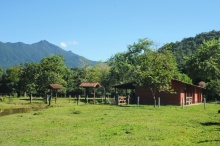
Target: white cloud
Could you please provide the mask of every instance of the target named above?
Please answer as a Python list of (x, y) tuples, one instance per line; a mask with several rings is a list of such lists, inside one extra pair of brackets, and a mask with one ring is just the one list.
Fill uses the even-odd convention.
[(64, 42), (60, 42), (60, 45), (65, 48), (66, 46), (67, 48), (68, 44)]
[(77, 41), (73, 41), (72, 44), (73, 45), (78, 45), (78, 42)]
[(79, 44), (77, 41), (70, 41), (68, 42), (60, 42), (60, 46), (64, 47), (65, 48), (69, 46), (75, 46)]

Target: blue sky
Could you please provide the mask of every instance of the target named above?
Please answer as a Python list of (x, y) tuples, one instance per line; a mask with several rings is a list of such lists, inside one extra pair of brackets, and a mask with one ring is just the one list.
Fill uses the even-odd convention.
[(23, 42), (27, 44), (37, 43), (41, 40), (46, 40), (66, 50), (71, 50), (72, 52), (85, 57), (91, 60), (100, 61), (100, 60), (105, 61), (118, 52), (122, 52), (126, 51), (129, 44), (132, 44), (141, 38), (147, 38), (155, 42), (155, 47), (159, 47), (166, 43), (180, 41), (184, 38), (193, 37), (197, 34), (214, 30), (220, 31), (220, 0), (133, 0), (0, 0), (0, 15), (1, 19), (0, 24), (0, 42)]

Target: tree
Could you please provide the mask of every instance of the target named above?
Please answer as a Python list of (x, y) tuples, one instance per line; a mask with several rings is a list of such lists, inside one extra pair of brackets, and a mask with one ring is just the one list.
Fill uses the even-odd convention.
[(154, 106), (156, 106), (156, 97), (155, 95), (157, 91), (165, 91), (172, 92), (171, 83), (171, 81), (174, 77), (177, 71), (177, 64), (171, 52), (167, 51), (161, 52), (149, 50), (142, 55), (141, 56), (141, 62), (140, 69), (138, 73), (139, 78), (136, 79), (138, 79), (137, 82), (139, 86), (146, 87), (150, 89), (154, 99)]
[(220, 100), (220, 81), (218, 80), (211, 80), (211, 81), (207, 83), (206, 88), (206, 94), (208, 98), (208, 100), (216, 100), (214, 99)]
[(90, 67), (90, 68), (87, 73), (87, 78), (89, 82), (99, 82), (101, 85), (104, 91), (104, 96), (107, 89), (107, 91), (109, 91), (111, 82), (110, 81), (110, 68), (107, 63), (101, 62), (100, 62), (95, 65), (96, 66)]
[(64, 59), (61, 55), (54, 55), (42, 59), (39, 65), (39, 75), (37, 81), (38, 90), (41, 92), (46, 93), (47, 91), (47, 89), (45, 88), (47, 85), (57, 83), (55, 84), (60, 84), (64, 87), (66, 87), (67, 83), (65, 79), (65, 74), (67, 70), (67, 68), (65, 64)]
[(116, 54), (115, 56), (111, 57), (109, 61), (108, 61), (111, 68), (110, 71), (110, 76), (115, 79), (114, 83), (118, 84), (126, 82), (133, 82), (136, 78), (136, 72), (139, 70), (141, 61), (140, 59), (140, 55), (147, 51), (153, 44), (154, 43), (146, 38), (142, 39), (140, 39), (139, 38), (138, 43), (133, 43), (133, 45), (129, 45), (128, 47), (128, 51), (121, 53)]
[(5, 75), (6, 80), (8, 83), (8, 88), (9, 88), (11, 93), (15, 93), (15, 92), (19, 94), (21, 89), (20, 88), (19, 84), (18, 84), (20, 79), (21, 71), (21, 66), (13, 66), (15, 67), (8, 68), (6, 71), (6, 77)]
[(37, 85), (37, 81), (39, 74), (39, 65), (35, 63), (25, 63), (22, 67), (22, 69), (20, 77), (19, 85), (20, 85), (22, 90), (25, 94), (27, 91), (30, 96), (34, 93), (36, 93)]
[(201, 81), (208, 82), (212, 80), (218, 80), (220, 77), (220, 38), (216, 40), (204, 41), (202, 45), (199, 47), (197, 52), (188, 60), (186, 65), (187, 67), (187, 71), (188, 75), (192, 78), (194, 83), (197, 83)]

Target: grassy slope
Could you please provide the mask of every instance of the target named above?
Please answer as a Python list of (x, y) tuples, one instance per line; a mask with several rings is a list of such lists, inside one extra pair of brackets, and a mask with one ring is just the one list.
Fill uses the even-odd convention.
[(207, 109), (203, 109), (203, 105), (188, 106), (183, 109), (178, 106), (162, 106), (159, 108), (154, 108), (151, 106), (142, 106), (138, 107), (134, 106), (128, 106), (94, 105), (86, 105), (82, 103), (77, 106), (76, 103), (71, 103), (66, 99), (59, 99), (55, 106), (54, 102), (50, 108), (39, 111), (33, 111), (28, 113), (18, 114), (0, 117), (1, 124), (0, 129), (0, 145), (52, 145), (95, 145), (93, 146), (102, 145), (141, 145), (139, 146), (146, 145), (220, 145), (220, 116), (217, 112), (220, 108), (220, 104), (207, 104)]

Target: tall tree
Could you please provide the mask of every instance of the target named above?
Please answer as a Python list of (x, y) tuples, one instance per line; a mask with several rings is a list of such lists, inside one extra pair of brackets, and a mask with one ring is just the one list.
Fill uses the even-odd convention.
[(208, 82), (212, 80), (216, 80), (220, 79), (220, 38), (216, 40), (204, 41), (202, 45), (199, 47), (197, 52), (188, 60), (186, 65), (187, 69), (187, 72), (189, 75), (193, 80), (193, 82), (197, 84), (198, 82), (203, 81)]
[(104, 96), (107, 89), (108, 92), (110, 88), (110, 75), (109, 77), (110, 73), (110, 68), (107, 63), (101, 62), (100, 62), (94, 66), (90, 67), (87, 72), (86, 79), (87, 77), (87, 81), (92, 82), (99, 82), (101, 85), (104, 91)]
[(26, 93), (27, 92), (31, 97), (31, 94), (36, 93), (37, 85), (37, 79), (39, 75), (39, 65), (35, 63), (25, 63), (22, 67), (22, 68), (19, 84), (24, 93)]
[(145, 54), (141, 55), (141, 64), (140, 69), (138, 73), (139, 78), (136, 79), (138, 79), (137, 81), (139, 86), (150, 88), (152, 94), (154, 99), (154, 106), (156, 106), (156, 97), (155, 95), (157, 91), (165, 91), (172, 92), (171, 83), (171, 81), (174, 77), (177, 71), (177, 64), (171, 52), (167, 51), (161, 52), (160, 53), (157, 51), (148, 50)]
[(109, 65), (111, 66), (110, 72), (110, 76), (113, 78), (114, 77), (116, 85), (117, 84), (127, 82), (131, 82), (135, 80), (136, 78), (136, 73), (140, 68), (141, 61), (140, 59), (140, 55), (147, 51), (153, 44), (154, 43), (146, 38), (142, 39), (139, 39), (137, 43), (133, 43), (133, 45), (128, 45), (128, 51), (121, 53), (116, 54), (115, 56), (111, 57), (109, 61)]
[(37, 80), (38, 88), (41, 91), (45, 93), (47, 92), (47, 89), (45, 89), (45, 86), (56, 83), (56, 84), (60, 84), (65, 87), (66, 87), (65, 74), (67, 70), (67, 68), (65, 64), (64, 59), (61, 55), (53, 55), (42, 59), (39, 65), (39, 75)]
[(21, 66), (13, 66), (15, 67), (8, 68), (6, 71), (6, 79), (8, 83), (8, 87), (10, 88), (11, 93), (18, 93), (19, 95), (20, 89), (21, 91), (19, 84), (18, 84), (20, 79), (21, 71)]

